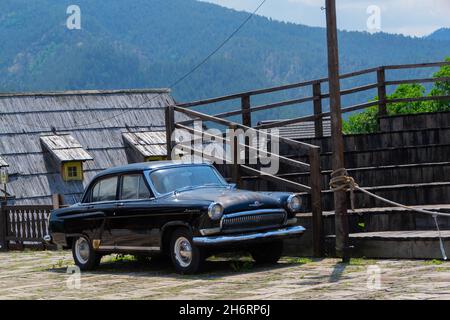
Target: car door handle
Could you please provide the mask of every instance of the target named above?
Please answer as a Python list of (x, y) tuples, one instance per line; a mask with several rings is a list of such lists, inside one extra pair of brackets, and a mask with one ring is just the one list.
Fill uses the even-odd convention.
[(126, 205), (123, 203), (117, 203), (117, 205), (115, 206), (119, 207), (123, 207)]

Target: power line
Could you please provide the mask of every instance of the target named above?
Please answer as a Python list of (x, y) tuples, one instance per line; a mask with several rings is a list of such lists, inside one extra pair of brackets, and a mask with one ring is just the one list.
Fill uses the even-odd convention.
[[(193, 73), (206, 63), (218, 52), (243, 28), (260, 9), (266, 2), (268, 0), (263, 0), (254, 11), (250, 13), (246, 19), (229, 35), (224, 41), (209, 54), (190, 70), (185, 74), (172, 83), (168, 88), (172, 89), (187, 78)], [(67, 128), (54, 128), (57, 130), (66, 131), (77, 128), (85, 126), (89, 126), (95, 124), (103, 122), (116, 118), (134, 110), (126, 110), (110, 117), (108, 117), (88, 123), (81, 124)], [(152, 101), (161, 95), (161, 93), (157, 93), (155, 96), (133, 107), (133, 109), (139, 108)], [(28, 126), (28, 127), (40, 129), (46, 129), (41, 127), (36, 126), (33, 124), (17, 121), (16, 123)], [(5, 114), (0, 114), (0, 117), (4, 115)]]

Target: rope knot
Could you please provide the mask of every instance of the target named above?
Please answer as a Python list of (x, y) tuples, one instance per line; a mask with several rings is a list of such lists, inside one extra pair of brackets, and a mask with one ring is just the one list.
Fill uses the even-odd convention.
[(354, 190), (359, 187), (353, 178), (353, 177), (349, 176), (347, 169), (343, 168), (338, 168), (340, 169), (334, 170), (331, 174), (331, 178), (329, 184), (330, 188), (333, 192), (342, 191), (346, 191), (344, 192), (350, 191), (350, 195), (351, 205), (352, 210), (355, 211), (355, 207), (354, 205), (355, 201)]

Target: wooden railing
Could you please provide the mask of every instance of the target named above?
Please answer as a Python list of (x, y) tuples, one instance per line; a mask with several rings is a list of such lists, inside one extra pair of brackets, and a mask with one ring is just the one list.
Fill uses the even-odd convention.
[[(308, 102), (313, 104), (313, 114), (299, 117), (260, 125), (255, 127), (262, 129), (267, 129), (272, 128), (309, 121), (313, 121), (315, 129), (315, 137), (323, 137), (323, 118), (330, 116), (330, 112), (323, 112), (323, 100), (329, 98), (329, 93), (322, 92), (322, 85), (328, 82), (328, 78), (321, 78), (313, 80), (281, 86), (251, 91), (220, 97), (179, 104), (177, 106), (185, 109), (200, 106), (206, 106), (221, 102), (240, 100), (240, 107), (233, 110), (214, 114), (215, 118), (225, 119), (234, 116), (241, 115), (242, 119), (242, 124), (248, 127), (252, 127), (252, 115), (256, 112), (293, 105), (300, 105)], [(426, 68), (432, 68), (446, 66), (450, 66), (450, 62), (437, 62), (433, 63), (398, 65), (393, 65), (377, 67), (344, 74), (339, 77), (343, 80), (371, 74), (376, 75), (377, 82), (363, 85), (347, 89), (341, 90), (341, 95), (345, 96), (377, 89), (378, 100), (367, 102), (367, 101), (342, 108), (342, 114), (364, 109), (373, 106), (378, 106), (380, 116), (385, 116), (387, 113), (387, 105), (391, 103), (446, 100), (450, 99), (450, 95), (394, 99), (387, 99), (387, 87), (401, 84), (424, 83), (433, 83), (437, 82), (450, 81), (449, 77), (439, 78), (426, 78), (408, 79), (389, 81), (386, 80), (386, 73), (390, 70), (400, 70)], [(289, 100), (280, 101), (262, 105), (252, 106), (251, 103), (252, 97), (295, 89), (308, 87), (311, 89), (312, 95)], [(182, 122), (182, 124), (189, 124), (192, 120)]]
[(32, 205), (28, 206), (3, 206), (0, 210), (0, 240), (1, 250), (7, 250), (12, 248), (21, 249), (25, 247), (36, 248), (45, 248), (46, 246), (43, 237), (48, 234), (48, 221), (51, 211), (55, 208), (51, 205)]

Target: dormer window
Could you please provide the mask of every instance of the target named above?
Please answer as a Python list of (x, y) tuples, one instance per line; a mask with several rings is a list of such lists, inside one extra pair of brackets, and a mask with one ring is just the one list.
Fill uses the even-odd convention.
[(76, 162), (67, 162), (62, 164), (62, 168), (63, 178), (64, 181), (82, 181), (83, 179), (83, 163), (80, 161)]
[(62, 134), (60, 135), (51, 135), (41, 136), (40, 140), (45, 149), (51, 154), (53, 158), (60, 166), (61, 174), (64, 181), (82, 181), (84, 176), (83, 171), (83, 162), (93, 159), (86, 150), (84, 150), (80, 143), (73, 137), (69, 134)]
[(131, 157), (134, 162), (143, 162), (165, 160), (167, 159), (166, 138), (166, 132), (155, 132), (147, 131), (145, 132), (131, 132), (123, 133), (123, 138), (125, 142), (131, 150)]

